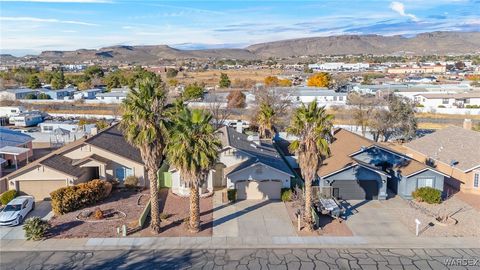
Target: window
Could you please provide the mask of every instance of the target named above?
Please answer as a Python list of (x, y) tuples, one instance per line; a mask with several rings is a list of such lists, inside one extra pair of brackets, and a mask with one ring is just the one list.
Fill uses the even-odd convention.
[(123, 182), (123, 179), (124, 181), (126, 177), (133, 175), (133, 170), (131, 168), (123, 167), (119, 167), (115, 169), (115, 176), (119, 181)]
[(479, 173), (475, 173), (474, 176), (474, 188), (479, 188), (480, 186), (480, 182), (479, 184), (480, 178), (480, 171)]
[(449, 99), (447, 98), (443, 98), (442, 100), (442, 104), (449, 104)]
[(421, 178), (417, 179), (417, 188), (426, 187), (434, 187), (434, 178)]
[(340, 96), (339, 99), (339, 101), (343, 101), (343, 96)]

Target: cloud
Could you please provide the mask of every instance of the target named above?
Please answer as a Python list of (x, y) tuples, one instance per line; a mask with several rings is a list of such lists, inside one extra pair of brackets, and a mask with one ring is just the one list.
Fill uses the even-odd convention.
[(54, 23), (67, 24), (71, 24), (87, 26), (98, 26), (98, 24), (95, 24), (86, 22), (69, 20), (48, 19), (46, 18), (26, 17), (0, 17), (0, 21), (14, 21), (35, 22)]
[(403, 3), (394, 1), (395, 2), (391, 2), (390, 6), (390, 10), (391, 9), (396, 12), (400, 15), (405, 17), (409, 17), (414, 21), (418, 21), (418, 18), (414, 15), (410, 13), (406, 13), (405, 10), (404, 4)]

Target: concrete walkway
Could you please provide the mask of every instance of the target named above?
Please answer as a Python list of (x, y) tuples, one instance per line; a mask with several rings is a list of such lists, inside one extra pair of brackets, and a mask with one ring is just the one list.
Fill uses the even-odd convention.
[(65, 239), (49, 239), (42, 241), (8, 240), (0, 240), (0, 249), (3, 251), (20, 251), (41, 250), (45, 251), (68, 250), (120, 250), (141, 249), (145, 250), (170, 249), (241, 249), (264, 248), (478, 248), (480, 247), (480, 238), (444, 237), (419, 238), (413, 237), (359, 237), (355, 236), (349, 237), (327, 237), (323, 236), (313, 237), (307, 237), (293, 236), (289, 237), (277, 236), (270, 237), (259, 235), (256, 239), (241, 237), (158, 237), (132, 238), (128, 237), (124, 238), (87, 238)]

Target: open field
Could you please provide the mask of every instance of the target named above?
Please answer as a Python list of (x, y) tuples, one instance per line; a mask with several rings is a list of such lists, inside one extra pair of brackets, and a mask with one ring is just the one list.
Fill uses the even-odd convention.
[(264, 78), (268, 76), (277, 75), (282, 73), (282, 71), (277, 69), (262, 69), (254, 70), (250, 69), (248, 70), (212, 70), (200, 72), (186, 72), (186, 77), (181, 73), (175, 78), (181, 83), (187, 84), (194, 82), (204, 83), (208, 86), (214, 86), (218, 84), (220, 77), (220, 73), (226, 73), (229, 77), (232, 82), (237, 79), (243, 80), (248, 79), (253, 80), (256, 82), (263, 82)]

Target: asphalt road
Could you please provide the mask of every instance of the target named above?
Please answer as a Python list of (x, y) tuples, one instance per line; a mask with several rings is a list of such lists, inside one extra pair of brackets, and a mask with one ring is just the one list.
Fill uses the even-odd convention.
[(290, 269), (418, 269), (422, 270), (433, 269), (480, 269), (480, 249), (341, 249), (271, 249), (238, 249), (236, 250), (164, 250), (96, 251), (67, 251), (45, 252), (0, 252), (0, 269), (150, 269)]

